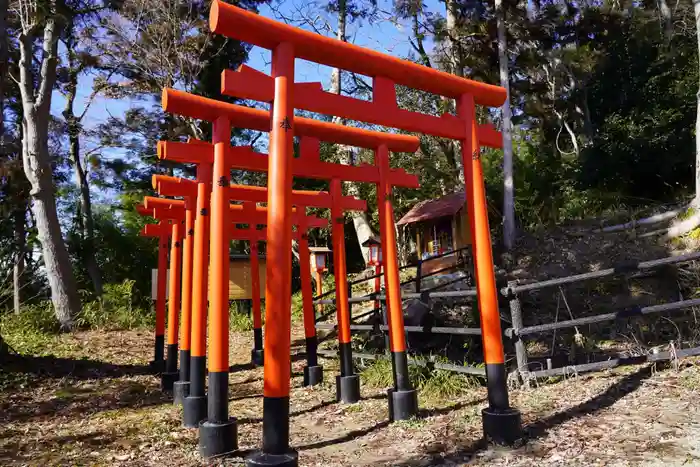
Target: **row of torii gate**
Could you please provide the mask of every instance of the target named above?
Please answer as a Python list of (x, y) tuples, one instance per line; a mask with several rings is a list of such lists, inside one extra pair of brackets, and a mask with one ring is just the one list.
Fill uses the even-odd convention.
[[(163, 365), (161, 378), (165, 387), (174, 385), (175, 397), (183, 402), (183, 424), (199, 428), (200, 454), (207, 458), (237, 451), (237, 420), (228, 413), (229, 361), (229, 243), (233, 239), (250, 241), (251, 261), (257, 261), (258, 241), (267, 241), (264, 341), (260, 308), (259, 284), (253, 284), (254, 347), (252, 361), (264, 364), (262, 449), (245, 459), (248, 466), (297, 466), (298, 456), (289, 443), (292, 238), (299, 242), (307, 364), (304, 369), (304, 385), (320, 383), (323, 369), (318, 365), (307, 230), (327, 226), (327, 221), (306, 214), (306, 207), (329, 208), (334, 254), (340, 371), (336, 378), (338, 399), (351, 404), (360, 398), (360, 380), (353, 370), (344, 239), (344, 211), (366, 210), (366, 202), (342, 194), (342, 181), (376, 183), (394, 385), (387, 393), (390, 420), (406, 419), (418, 414), (418, 397), (409, 380), (392, 203), (392, 187), (418, 188), (418, 177), (390, 167), (390, 152), (415, 152), (420, 144), (416, 136), (367, 130), (294, 116), (295, 108), (420, 133), (461, 141), (488, 389), (489, 406), (482, 411), (485, 438), (500, 443), (511, 443), (521, 436), (520, 413), (509, 405), (480, 150), (480, 146), (501, 147), (501, 136), (492, 126), (477, 124), (475, 105), (500, 107), (507, 96), (503, 88), (465, 79), (283, 24), (217, 0), (210, 6), (210, 30), (272, 51), (272, 77), (243, 65), (238, 71), (223, 70), (221, 91), (225, 95), (271, 103), (270, 111), (245, 107), (165, 88), (161, 97), (164, 111), (212, 123), (212, 141), (159, 142), (157, 155), (162, 159), (196, 166), (196, 180), (157, 175), (152, 179), (155, 190), (166, 198), (147, 197), (139, 211), (160, 221), (146, 226), (143, 234), (159, 238), (155, 365)], [(294, 83), (294, 64), (296, 57), (372, 77), (372, 101), (365, 101), (323, 92), (320, 83)], [(457, 115), (430, 116), (397, 108), (395, 85), (403, 85), (457, 100)], [(320, 161), (319, 146), (322, 141), (370, 149), (374, 152), (374, 165), (350, 166)], [(231, 131), (233, 127), (269, 132), (269, 155), (254, 152), (250, 147), (231, 147)], [(267, 173), (267, 187), (231, 185), (230, 173), (233, 169)], [(292, 190), (293, 177), (328, 180), (330, 190), (317, 192)], [(167, 347), (165, 343), (165, 288), (170, 251)], [(299, 157), (294, 157), (293, 138), (299, 138)]]

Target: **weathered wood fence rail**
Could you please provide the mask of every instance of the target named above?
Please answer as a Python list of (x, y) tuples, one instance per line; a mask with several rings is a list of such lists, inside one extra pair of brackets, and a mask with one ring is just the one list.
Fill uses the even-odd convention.
[[(621, 277), (655, 270), (661, 267), (700, 259), (700, 252), (641, 262), (624, 262), (607, 269), (537, 282), (523, 283), (511, 281), (500, 291), (509, 304), (512, 325), (504, 330), (504, 334), (513, 344), (516, 356), (517, 372), (524, 382), (532, 378), (574, 374), (648, 362), (661, 361), (700, 355), (700, 347), (674, 350), (638, 356), (613, 358), (604, 361), (530, 371), (524, 338), (531, 335), (580, 326), (700, 306), (700, 299), (683, 300), (655, 305), (627, 307), (613, 312), (552, 323), (524, 326), (520, 294), (568, 284), (617, 276)], [(451, 280), (428, 289), (421, 290), (422, 277), (417, 277), (401, 285), (416, 281), (416, 292), (401, 293), (403, 300), (418, 299), (425, 301), (453, 298), (466, 298), (475, 297), (477, 293), (475, 288), (453, 291), (438, 291), (443, 287), (467, 278)], [(471, 336), (481, 336), (481, 328), (460, 327), (406, 326), (404, 330), (408, 333), (442, 334)], [(483, 369), (477, 366), (448, 364), (419, 359), (413, 359), (408, 363), (485, 377)], [(350, 304), (378, 301), (383, 305), (352, 318), (353, 322), (378, 313), (384, 314), (386, 296), (381, 292), (348, 298)], [(388, 333), (388, 327), (384, 319), (382, 324), (351, 324), (351, 331), (368, 331)], [(353, 353), (355, 359), (373, 360), (389, 358), (382, 354)], [(317, 329), (334, 330), (337, 325), (320, 323), (335, 311), (330, 311), (317, 319)], [(322, 299), (335, 291), (329, 291), (315, 299), (314, 304), (336, 304), (334, 299)], [(376, 278), (372, 276), (353, 281), (350, 285)], [(318, 352), (327, 357), (335, 356), (335, 352), (329, 351)], [(420, 272), (420, 263), (406, 266), (402, 268), (417, 267)], [(445, 271), (441, 270), (429, 274), (434, 275)], [(456, 265), (446, 269), (456, 269)]]

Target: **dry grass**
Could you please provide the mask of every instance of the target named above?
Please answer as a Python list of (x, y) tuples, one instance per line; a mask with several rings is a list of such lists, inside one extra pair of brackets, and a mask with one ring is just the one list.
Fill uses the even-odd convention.
[[(433, 398), (419, 419), (388, 425), (384, 390), (363, 386), (363, 399), (358, 405), (344, 405), (333, 402), (335, 362), (325, 361), (327, 382), (317, 389), (302, 388), (299, 375), (304, 361), (295, 361), (292, 395), (291, 442), (299, 451), (301, 466), (370, 466), (469, 465), (549, 466), (560, 465), (700, 465), (698, 454), (700, 402), (696, 396), (700, 385), (700, 369), (687, 361), (677, 370), (662, 370), (651, 367), (637, 367), (564, 380), (510, 393), (513, 406), (520, 407), (531, 438), (527, 444), (515, 450), (491, 449), (480, 445), (481, 422), (480, 411), (485, 404), (485, 389), (473, 386), (441, 400)], [(59, 336), (53, 342), (52, 352), (61, 359), (35, 360), (20, 368), (4, 366), (0, 374), (0, 466), (40, 465), (153, 466), (241, 465), (241, 458), (232, 457), (207, 464), (198, 458), (196, 432), (180, 427), (180, 410), (158, 391), (158, 379), (145, 373), (143, 366), (151, 357), (151, 336), (147, 333), (132, 331), (124, 332), (90, 332)], [(231, 374), (230, 412), (239, 418), (239, 444), (244, 451), (260, 445), (262, 371), (246, 370)], [(249, 333), (231, 335), (232, 364), (247, 363), (251, 341)]]

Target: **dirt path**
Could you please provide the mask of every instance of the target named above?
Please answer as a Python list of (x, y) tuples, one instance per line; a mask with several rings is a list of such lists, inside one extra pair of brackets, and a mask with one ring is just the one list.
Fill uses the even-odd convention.
[[(700, 369), (689, 362), (679, 370), (659, 370), (643, 367), (571, 379), (526, 390), (512, 391), (512, 405), (521, 408), (531, 438), (528, 444), (515, 450), (489, 449), (480, 444), (480, 410), (485, 404), (485, 391), (477, 388), (452, 401), (421, 401), (422, 419), (388, 425), (386, 403), (382, 390), (363, 387), (363, 402), (350, 406), (335, 403), (332, 381), (336, 369), (333, 361), (325, 361), (327, 383), (316, 389), (302, 388), (300, 374), (304, 361), (295, 361), (293, 378), (291, 442), (299, 451), (301, 466), (400, 466), (457, 465), (559, 466), (700, 465)], [(152, 338), (148, 332), (91, 332), (59, 337), (51, 351), (57, 357), (35, 358), (18, 365), (0, 366), (0, 466), (40, 465), (155, 466), (242, 465), (241, 456), (205, 463), (198, 458), (196, 432), (180, 427), (180, 410), (159, 392), (159, 383), (143, 366), (150, 358)], [(244, 369), (231, 374), (230, 413), (239, 418), (239, 446), (245, 452), (260, 445), (262, 370)], [(248, 335), (232, 334), (232, 364), (246, 365), (251, 341)]]

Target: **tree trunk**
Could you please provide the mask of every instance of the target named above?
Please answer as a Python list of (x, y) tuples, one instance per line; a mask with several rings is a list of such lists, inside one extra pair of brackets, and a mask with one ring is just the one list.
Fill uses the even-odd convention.
[[(57, 212), (52, 170), (48, 146), (48, 125), (50, 114), (51, 93), (56, 79), (58, 28), (54, 17), (45, 18), (40, 77), (35, 80), (31, 64), (33, 58), (31, 28), (23, 24), (23, 33), (20, 37), (20, 87), (24, 115), (23, 126), (23, 168), (31, 187), (30, 193), (33, 213), (35, 218), (38, 238), (41, 244), (45, 268), (56, 316), (62, 328), (68, 330), (72, 328), (74, 317), (80, 312), (80, 302), (68, 253), (63, 239)], [(35, 93), (34, 81), (38, 82), (38, 88)]]
[(57, 319), (63, 328), (67, 330), (72, 327), (74, 318), (80, 310), (80, 303), (68, 253), (62, 235), (57, 212), (51, 167), (47, 146), (48, 136), (48, 126), (45, 121), (47, 117), (38, 115), (34, 112), (25, 112), (25, 139), (23, 159), (26, 174), (31, 186), (32, 210), (35, 216), (38, 238), (42, 246), (43, 259)]
[[(451, 72), (457, 76), (464, 77), (464, 65), (463, 54), (460, 40), (460, 36), (458, 16), (458, 4), (457, 0), (445, 0), (446, 10), (446, 23), (448, 46), (449, 48), (448, 53), (450, 58)], [(458, 172), (458, 178), (461, 186), (465, 186), (465, 176), (463, 162), (460, 151), (454, 150), (455, 145), (459, 143), (455, 141), (450, 141), (446, 143), (454, 148), (450, 151), (453, 156), (454, 164)], [(449, 108), (456, 109), (456, 104), (450, 103)]]
[(88, 180), (80, 158), (80, 136), (82, 128), (80, 118), (76, 117), (74, 110), (74, 103), (77, 89), (79, 68), (74, 59), (73, 42), (69, 38), (66, 42), (69, 58), (69, 81), (66, 87), (66, 104), (63, 114), (68, 129), (69, 145), (69, 157), (74, 167), (76, 179), (80, 194), (80, 205), (79, 224), (81, 236), (81, 254), (85, 267), (90, 278), (96, 295), (102, 296), (102, 283), (100, 271), (95, 257), (94, 238), (94, 222), (92, 214), (91, 200)]
[[(0, 78), (0, 105), (0, 148), (4, 148), (4, 138), (5, 134), (4, 125), (4, 109), (5, 91), (4, 86), (7, 74), (8, 53), (7, 44), (7, 24), (8, 0), (0, 0)], [(5, 156), (6, 154), (0, 152), (0, 156)]]
[(17, 205), (13, 213), (13, 222), (15, 255), (15, 259), (13, 267), (13, 295), (14, 313), (20, 313), (21, 304), (23, 276), (25, 268), (26, 240), (26, 201), (22, 195), (22, 199), (17, 199)]
[[(695, 140), (696, 145), (695, 178), (695, 197), (693, 204), (697, 206), (700, 202), (700, 82), (697, 95), (696, 132)], [(696, 29), (696, 33), (698, 44), (698, 60), (700, 63), (700, 0), (694, 0), (694, 9)]]
[(497, 24), (500, 82), (501, 86), (505, 88), (507, 97), (502, 109), (503, 126), (502, 130), (503, 140), (503, 165), (504, 187), (503, 212), (503, 241), (505, 250), (510, 250), (514, 246), (516, 231), (515, 230), (514, 192), (513, 173), (513, 153), (509, 82), (508, 57), (507, 52), (505, 18), (505, 13), (502, 0), (495, 0)]
[[(365, 262), (369, 261), (369, 249), (362, 244), (372, 236), (372, 230), (365, 212), (357, 211), (353, 211), (351, 214), (357, 239)], [(338, 0), (337, 39), (347, 43), (346, 29), (347, 23), (347, 0)], [(331, 87), (330, 92), (340, 95), (342, 91), (342, 71), (338, 68), (333, 68), (331, 78)], [(353, 164), (353, 153), (350, 147), (343, 145), (338, 145), (340, 154), (341, 163), (346, 164)], [(347, 188), (347, 194), (351, 196), (358, 196), (359, 192), (356, 184), (349, 182), (345, 184)], [(344, 125), (343, 119), (335, 117), (333, 123)]]
[(666, 1), (667, 0), (658, 0), (658, 6), (661, 18), (663, 22), (664, 32), (665, 45), (668, 46), (672, 37), (673, 31), (672, 12)]
[(76, 177), (80, 192), (80, 209), (82, 232), (82, 251), (86, 269), (91, 279), (96, 295), (102, 296), (102, 282), (100, 270), (95, 257), (94, 238), (94, 221), (92, 213), (91, 200), (88, 180), (80, 159), (79, 144), (79, 134), (70, 135), (70, 156), (74, 165)]

